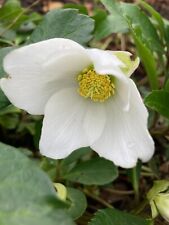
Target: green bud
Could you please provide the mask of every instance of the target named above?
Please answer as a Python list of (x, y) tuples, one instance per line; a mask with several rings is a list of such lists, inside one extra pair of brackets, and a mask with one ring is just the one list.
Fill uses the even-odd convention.
[(169, 193), (163, 193), (159, 194), (155, 197), (154, 202), (160, 215), (167, 221), (169, 222)]
[(152, 214), (152, 218), (154, 218), (159, 214), (167, 221), (169, 222), (169, 181), (163, 180), (158, 180), (160, 181), (155, 181), (153, 186), (150, 190), (147, 195), (147, 200), (148, 198), (151, 208)]
[(59, 199), (60, 198), (62, 201), (66, 201), (67, 195), (67, 190), (65, 186), (63, 184), (59, 183), (54, 183), (54, 187), (55, 187), (57, 191), (57, 195)]

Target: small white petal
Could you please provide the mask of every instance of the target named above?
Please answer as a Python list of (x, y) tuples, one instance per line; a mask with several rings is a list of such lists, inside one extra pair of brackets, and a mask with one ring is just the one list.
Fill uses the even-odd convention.
[(120, 61), (116, 55), (114, 55), (112, 51), (107, 51), (96, 49), (87, 49), (86, 51), (89, 56), (91, 59), (94, 65), (95, 71), (101, 74), (110, 74), (114, 75), (114, 76), (119, 78), (123, 78), (124, 75), (120, 67), (124, 66), (123, 62), (121, 60)]
[(86, 105), (84, 100), (77, 92), (76, 88), (69, 88), (60, 91), (51, 97), (46, 106), (45, 110), (45, 114), (43, 123), (42, 132), (40, 143), (40, 151), (42, 154), (51, 158), (59, 159), (67, 156), (73, 151), (81, 147), (89, 146), (88, 142), (87, 137), (82, 125), (83, 125), (84, 116), (86, 112)]
[(144, 162), (148, 161), (152, 156), (154, 152), (154, 144), (152, 139), (148, 132), (147, 127), (147, 118), (148, 114), (136, 87), (133, 81), (131, 79), (130, 82), (131, 96), (130, 103), (130, 110), (127, 112), (122, 110), (120, 104), (121, 104), (117, 96), (111, 101), (107, 103), (106, 107), (107, 107), (108, 118), (107, 123), (104, 130), (102, 135), (91, 147), (101, 156), (113, 161), (117, 165), (126, 168), (132, 167), (136, 165), (137, 159), (141, 159)]
[(45, 105), (50, 97), (57, 91), (63, 88), (70, 87), (77, 85), (76, 82), (76, 77), (78, 73), (91, 63), (86, 53), (84, 48), (75, 42), (66, 39), (62, 39), (53, 39), (26, 46), (19, 49), (15, 50), (5, 57), (4, 64), (5, 71), (9, 73), (10, 77), (1, 79), (0, 84), (1, 88), (12, 103), (16, 106), (27, 111), (32, 114), (43, 114)]

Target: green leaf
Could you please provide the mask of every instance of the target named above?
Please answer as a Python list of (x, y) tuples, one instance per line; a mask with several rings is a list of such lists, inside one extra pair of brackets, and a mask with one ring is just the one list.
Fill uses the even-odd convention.
[[(0, 36), (2, 36), (6, 37), (6, 33), (9, 32), (9, 29), (17, 29), (22, 23), (28, 19), (28, 16), (26, 15), (25, 14), (26, 11), (21, 6), (19, 1), (15, 0), (8, 0), (0, 9)], [(12, 39), (12, 37), (10, 38), (8, 34), (8, 39)]]
[(100, 40), (113, 33), (126, 33), (128, 30), (128, 24), (123, 20), (122, 20), (120, 15), (109, 15), (102, 21), (98, 25), (95, 30), (95, 36), (96, 40)]
[(5, 48), (1, 48), (0, 51), (0, 78), (1, 78), (6, 75), (6, 74), (3, 68), (3, 60), (6, 55), (15, 48), (13, 47), (7, 47)]
[(146, 97), (144, 101), (147, 106), (152, 109), (156, 111), (165, 117), (169, 119), (169, 93), (168, 91), (160, 90), (158, 91), (153, 91)]
[(122, 15), (121, 6), (119, 1), (115, 0), (110, 0), (112, 1), (108, 0), (101, 0), (101, 1), (104, 5), (106, 8), (110, 13), (111, 14), (115, 15), (116, 14)]
[(110, 161), (106, 160), (102, 158), (96, 157), (96, 158), (83, 162), (81, 162), (78, 164), (71, 170), (66, 174), (64, 176), (65, 179), (68, 180), (84, 184), (89, 185), (101, 185), (109, 183), (116, 179), (118, 175), (118, 171), (116, 166)]
[(169, 79), (168, 79), (165, 84), (164, 89), (164, 90), (169, 92)]
[(56, 9), (58, 10), (53, 10), (46, 15), (43, 20), (35, 30), (30, 37), (29, 43), (39, 42), (40, 41), (52, 38), (66, 38), (71, 39), (81, 44), (86, 44), (92, 37), (91, 33), (94, 29), (94, 20), (87, 16), (86, 15), (78, 14), (78, 10), (74, 9)]
[(159, 30), (161, 35), (160, 36), (161, 39), (164, 38), (165, 34), (165, 27), (164, 22), (162, 17), (153, 7), (143, 0), (140, 0), (139, 3), (144, 9), (148, 11), (154, 20), (155, 22), (156, 20), (158, 30)]
[(69, 8), (78, 9), (79, 13), (83, 14), (88, 15), (88, 13), (87, 8), (83, 5), (70, 3), (66, 3), (68, 4), (65, 4), (63, 8), (66, 8), (64, 9)]
[(67, 198), (68, 198), (70, 202), (70, 206), (68, 210), (68, 211), (73, 218), (76, 219), (80, 217), (85, 211), (87, 207), (87, 201), (85, 195), (80, 191), (76, 189), (72, 188), (67, 188)]
[(64, 174), (71, 170), (77, 163), (78, 160), (91, 154), (92, 151), (90, 147), (85, 147), (78, 149), (71, 154), (67, 157), (61, 161), (61, 173), (64, 177)]
[(128, 213), (123, 212), (115, 209), (105, 209), (97, 212), (95, 216), (89, 224), (90, 225), (150, 225), (151, 223), (151, 222), (137, 216), (132, 215)]
[[(0, 78), (2, 78), (5, 74), (5, 72), (3, 68), (3, 60), (6, 55), (15, 48), (11, 47), (6, 47), (8, 48), (4, 48), (0, 49)], [(9, 100), (7, 98), (4, 94), (0, 88), (0, 109), (4, 108), (10, 104)]]
[(165, 25), (165, 37), (167, 46), (169, 49), (169, 22), (167, 21)]
[(0, 88), (0, 110), (3, 109), (9, 105), (10, 105), (10, 103), (6, 96), (5, 95)]
[(136, 30), (132, 29), (131, 31), (136, 45), (139, 57), (140, 57), (143, 64), (147, 73), (148, 78), (150, 83), (151, 89), (158, 89), (158, 81), (157, 77), (158, 77), (157, 71), (157, 67), (155, 58), (154, 58), (150, 49), (143, 43)]
[(100, 23), (105, 19), (106, 19), (107, 15), (107, 12), (105, 10), (99, 9), (95, 9), (93, 13), (95, 14), (91, 17), (94, 19), (95, 23), (95, 29), (97, 29), (97, 25), (98, 27)]
[(70, 217), (66, 213), (65, 204), (59, 201), (56, 197), (56, 193), (52, 183), (43, 171), (42, 171), (30, 160), (24, 155), (18, 151), (13, 147), (0, 143), (0, 181), (0, 224), (7, 225), (16, 225), (20, 224), (25, 225), (35, 225), (39, 224), (44, 225), (72, 225), (74, 224)]
[(134, 30), (138, 30), (139, 32), (136, 34), (139, 35), (144, 45), (145, 43), (147, 47), (153, 51), (159, 52), (162, 53), (164, 52), (164, 49), (161, 42), (155, 27), (154, 27), (149, 18), (140, 8), (133, 4), (126, 3), (122, 3), (124, 4), (121, 4), (124, 18), (129, 22)]
[[(158, 64), (163, 65), (163, 59), (162, 55), (164, 52), (163, 44), (161, 39), (159, 38), (157, 30), (151, 22), (149, 18), (139, 7), (134, 4), (125, 3), (121, 3), (117, 1), (101, 0), (102, 2), (109, 11), (113, 15), (118, 13), (120, 15), (119, 20), (121, 17), (121, 21), (124, 21), (128, 23), (128, 27), (130, 30), (135, 42), (137, 49), (139, 55), (147, 73), (151, 86), (152, 89), (158, 89), (157, 70), (157, 62), (161, 62)], [(158, 61), (156, 61), (156, 59), (154, 55), (153, 56), (153, 52), (157, 52)]]

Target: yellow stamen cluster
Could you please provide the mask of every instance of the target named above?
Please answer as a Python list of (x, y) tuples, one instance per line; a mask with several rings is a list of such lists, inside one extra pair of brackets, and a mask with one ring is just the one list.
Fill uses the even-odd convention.
[(114, 95), (115, 91), (115, 86), (113, 82), (113, 77), (108, 75), (103, 75), (96, 73), (96, 72), (93, 68), (89, 68), (84, 70), (78, 75), (78, 77), (79, 87), (78, 92), (80, 95), (86, 98), (89, 98), (95, 102), (103, 102), (113, 95)]

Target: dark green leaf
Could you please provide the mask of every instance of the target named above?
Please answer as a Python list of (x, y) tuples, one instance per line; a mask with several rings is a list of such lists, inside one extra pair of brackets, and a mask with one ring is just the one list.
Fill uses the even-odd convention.
[(89, 147), (86, 147), (78, 149), (75, 151), (70, 155), (66, 158), (62, 160), (61, 164), (62, 170), (60, 171), (64, 174), (63, 175), (73, 167), (74, 167), (75, 164), (76, 166), (77, 161), (85, 156), (90, 154), (91, 152), (91, 148)]
[(6, 96), (4, 94), (0, 88), (0, 110), (8, 106), (10, 103)]
[(97, 9), (95, 10), (94, 11), (94, 15), (92, 17), (95, 21), (95, 26), (96, 30), (98, 25), (99, 26), (100, 23), (105, 19), (106, 19), (107, 15), (107, 11), (106, 13), (105, 10)]
[(65, 212), (65, 205), (56, 198), (56, 194), (51, 181), (49, 179), (44, 172), (43, 172), (31, 161), (24, 155), (18, 151), (13, 147), (0, 143), (0, 181), (0, 224), (7, 225), (16, 225), (20, 224), (25, 225), (35, 225), (39, 224), (44, 225), (72, 225), (74, 224), (67, 214)]
[(169, 79), (168, 79), (165, 84), (165, 88), (164, 86), (165, 91), (168, 91), (169, 93)]
[(168, 91), (160, 90), (158, 91), (154, 91), (149, 94), (145, 99), (145, 104), (152, 109), (158, 112), (165, 117), (169, 119), (169, 93)]
[(89, 224), (90, 225), (150, 225), (151, 223), (151, 222), (142, 218), (132, 215), (128, 213), (123, 212), (115, 209), (105, 209), (97, 212), (95, 216)]
[(29, 43), (39, 42), (40, 41), (52, 38), (66, 38), (71, 39), (81, 44), (84, 44), (88, 42), (91, 38), (92, 37), (91, 32), (93, 31), (94, 27), (94, 20), (87, 16), (86, 15), (78, 14), (78, 10), (74, 9), (58, 9), (50, 12), (45, 16), (43, 20), (40, 24), (35, 30), (30, 37)]
[(83, 14), (88, 15), (88, 12), (85, 6), (78, 4), (68, 3), (64, 5), (64, 8), (69, 8), (78, 9), (79, 13)]
[(76, 189), (72, 188), (67, 188), (67, 197), (70, 201), (70, 209), (69, 207), (68, 211), (73, 218), (75, 219), (79, 218), (83, 214), (87, 207), (87, 201), (85, 195), (80, 191)]
[(77, 182), (88, 185), (101, 185), (109, 183), (116, 179), (118, 175), (118, 171), (116, 166), (112, 162), (98, 157), (84, 162), (81, 162), (78, 164), (71, 170), (66, 174), (64, 176), (65, 179), (68, 180), (72, 181)]
[[(11, 47), (6, 47), (8, 48), (4, 48), (0, 49), (0, 78), (2, 78), (5, 74), (5, 72), (3, 68), (3, 60), (6, 55), (12, 50), (15, 48)], [(9, 105), (10, 104), (9, 101), (0, 88), (0, 109), (1, 109)]]
[(169, 23), (166, 23), (165, 26), (165, 37), (168, 48), (169, 48)]
[(7, 47), (5, 48), (1, 48), (0, 51), (0, 78), (1, 78), (6, 75), (4, 70), (3, 67), (3, 60), (6, 55), (15, 48), (13, 47)]

